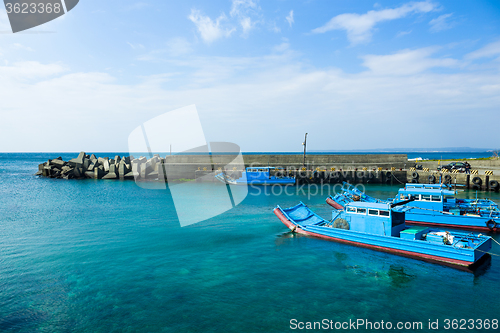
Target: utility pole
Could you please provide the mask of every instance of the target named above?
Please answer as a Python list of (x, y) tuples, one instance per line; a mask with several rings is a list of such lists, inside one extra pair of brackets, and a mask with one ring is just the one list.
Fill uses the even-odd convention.
[(307, 134), (309, 133), (305, 133), (305, 138), (303, 144), (304, 148), (303, 157), (303, 167), (305, 167), (306, 159), (306, 148)]

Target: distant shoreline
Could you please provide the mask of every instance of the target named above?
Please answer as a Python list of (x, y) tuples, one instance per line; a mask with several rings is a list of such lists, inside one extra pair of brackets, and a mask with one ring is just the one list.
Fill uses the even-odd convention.
[[(493, 151), (485, 151), (437, 152), (426, 152), (402, 151), (398, 152), (366, 151), (334, 151), (330, 152), (320, 151), (309, 151), (305, 154), (309, 156), (336, 155), (396, 155), (405, 154), (409, 160), (420, 158), (427, 160), (452, 160), (475, 159), (487, 159), (493, 157)], [(5, 157), (19, 155), (30, 155), (33, 157), (37, 156), (44, 159), (50, 158), (54, 158), (61, 155), (62, 156), (72, 157), (79, 152), (0, 152), (0, 158)], [(242, 152), (242, 156), (265, 155), (279, 155), (302, 156), (304, 152)], [(172, 155), (233, 155), (236, 153), (211, 153), (183, 152), (179, 153), (173, 152)], [(96, 154), (113, 156), (115, 155), (126, 156), (131, 153), (126, 152), (95, 152)], [(149, 156), (148, 152), (135, 152), (131, 155), (140, 156)], [(171, 154), (167, 152), (159, 152), (160, 156), (164, 157)]]

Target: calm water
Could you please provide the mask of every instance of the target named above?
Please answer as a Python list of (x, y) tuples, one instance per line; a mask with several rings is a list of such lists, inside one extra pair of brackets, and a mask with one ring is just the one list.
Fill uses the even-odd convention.
[[(186, 227), (180, 228), (169, 191), (142, 190), (132, 182), (83, 180), (71, 181), (36, 178), (37, 164), (55, 156), (51, 154), (0, 154), (0, 332), (290, 332), (290, 320), (307, 321), (363, 319), (373, 321), (400, 321), (423, 322), (425, 332), (429, 320), (440, 320), (441, 330), (444, 319), (498, 319), (498, 301), (500, 297), (500, 257), (492, 256), (491, 261), (474, 274), (442, 266), (313, 238), (291, 235), (271, 211), (275, 205), (291, 206), (302, 200), (324, 217), (330, 217), (330, 211), (324, 202), (327, 192), (313, 196), (306, 191), (290, 196), (251, 193), (239, 206), (217, 217)], [(382, 198), (394, 197), (398, 186), (372, 185), (366, 188), (368, 194)], [(211, 184), (188, 184), (203, 192)], [(494, 243), (493, 252), (500, 254), (500, 247)], [(495, 201), (500, 202), (499, 194), (490, 194)], [(473, 197), (474, 192), (459, 195)], [(62, 157), (73, 159), (74, 153)]]

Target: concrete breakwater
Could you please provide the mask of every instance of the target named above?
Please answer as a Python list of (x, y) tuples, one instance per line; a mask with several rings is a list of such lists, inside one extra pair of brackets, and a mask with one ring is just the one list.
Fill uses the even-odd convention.
[(407, 173), (402, 169), (406, 166), (407, 158), (406, 154), (370, 155), (308, 155), (305, 164), (301, 154), (260, 154), (244, 155), (244, 164), (236, 168), (231, 165), (235, 158), (235, 154), (197, 155), (180, 154), (176, 155), (168, 155), (163, 158), (158, 154), (148, 159), (144, 157), (136, 158), (132, 156), (98, 157), (81, 152), (76, 158), (66, 161), (59, 157), (48, 161), (39, 165), (36, 175), (53, 178), (74, 179), (92, 178), (97, 179), (173, 180), (188, 179), (192, 180), (200, 178), (211, 173), (222, 171), (230, 172), (234, 176), (240, 175), (245, 167), (271, 166), (277, 168), (272, 172), (277, 175), (292, 175), (297, 177), (300, 182), (342, 181), (361, 182), (389, 182), (393, 176), (404, 182)]
[(444, 173), (428, 168), (424, 171), (411, 169), (415, 162), (408, 162), (407, 154), (328, 155), (307, 155), (305, 163), (302, 154), (259, 154), (243, 155), (244, 165), (239, 164), (237, 168), (231, 164), (235, 158), (235, 154), (193, 155), (181, 154), (164, 156), (154, 155), (150, 158), (129, 156), (99, 157), (81, 152), (76, 158), (66, 161), (56, 158), (39, 165), (36, 175), (53, 178), (74, 179), (108, 179), (146, 181), (177, 181), (182, 180), (215, 181), (214, 174), (224, 171), (234, 178), (240, 177), (245, 167), (271, 166), (276, 168), (270, 174), (278, 176), (295, 176), (298, 184), (314, 183), (319, 184), (328, 183), (332, 184), (346, 181), (352, 183), (386, 183), (390, 184), (421, 183), (441, 183), (464, 185), (468, 188), (480, 190), (499, 190), (500, 176), (491, 174), (468, 175), (457, 173)]
[[(113, 158), (105, 157), (101, 157), (97, 158), (94, 154), (88, 155), (83, 151), (77, 157), (66, 162), (60, 157), (50, 160), (38, 166), (38, 171), (35, 175), (52, 178), (75, 179), (91, 178), (100, 179), (134, 179), (134, 174), (133, 170), (134, 166), (147, 162), (146, 158), (138, 159), (134, 164), (135, 159), (131, 156), (124, 156), (123, 158), (117, 155)], [(149, 166), (153, 165), (160, 157), (156, 157), (150, 160)]]

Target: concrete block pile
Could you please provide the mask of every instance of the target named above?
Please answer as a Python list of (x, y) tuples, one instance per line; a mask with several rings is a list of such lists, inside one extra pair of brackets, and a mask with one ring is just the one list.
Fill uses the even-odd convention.
[(157, 179), (159, 175), (163, 178), (163, 160), (159, 155), (155, 155), (151, 158), (141, 157), (136, 159), (132, 156), (125, 156), (121, 157), (117, 154), (114, 158), (104, 157), (97, 158), (94, 154), (88, 155), (83, 151), (77, 157), (65, 162), (61, 157), (48, 161), (38, 166), (38, 171), (35, 175), (52, 178), (69, 179), (82, 179), (86, 178), (99, 179), (140, 179), (144, 180), (151, 179)]

